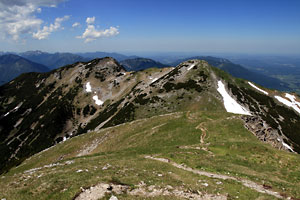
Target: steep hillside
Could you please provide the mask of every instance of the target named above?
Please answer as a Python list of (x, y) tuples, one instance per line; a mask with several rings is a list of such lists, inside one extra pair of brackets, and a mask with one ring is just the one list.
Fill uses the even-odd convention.
[(32, 72), (46, 72), (50, 70), (45, 66), (37, 63), (35, 63), (30, 61), (26, 59), (16, 55), (11, 54), (8, 54), (0, 56), (0, 85), (10, 81), (16, 77), (23, 73)]
[[(0, 88), (0, 114), (1, 168), (2, 172), (9, 170), (0, 180), (2, 198), (13, 199), (91, 199), (108, 198), (113, 194), (122, 199), (141, 199), (145, 198), (166, 199), (172, 198), (183, 199), (272, 199), (292, 197), (300, 197), (299, 190), (300, 185), (299, 162), (300, 143), (299, 139), (300, 121), (300, 102), (298, 97), (263, 88), (245, 80), (234, 78), (220, 69), (210, 66), (206, 61), (192, 60), (181, 63), (175, 68), (155, 68), (137, 72), (126, 72), (124, 68), (112, 58), (103, 58), (84, 63), (77, 63), (43, 74), (25, 74)], [(55, 144), (57, 145), (24, 161), (28, 157)]]
[(49, 53), (38, 51), (30, 51), (22, 53), (19, 55), (30, 60), (34, 62), (40, 63), (44, 65), (49, 67), (51, 69), (56, 69), (56, 68), (75, 63), (80, 61), (82, 62), (90, 60), (91, 59), (84, 58), (78, 55), (69, 53)]
[(233, 63), (227, 59), (219, 58), (208, 56), (198, 56), (194, 57), (183, 59), (178, 60), (170, 65), (175, 66), (182, 62), (193, 59), (198, 59), (207, 61), (209, 64), (225, 71), (235, 77), (246, 79), (261, 85), (265, 87), (279, 90), (283, 91), (287, 91), (290, 90), (287, 84), (283, 82), (278, 79), (268, 76), (264, 75), (261, 73), (251, 71), (247, 69), (240, 65)]
[(139, 71), (150, 68), (155, 68), (153, 67), (159, 68), (163, 68), (168, 67), (168, 66), (156, 61), (152, 60), (153, 59), (141, 58), (135, 58), (131, 59), (127, 59), (120, 62), (120, 64), (124, 66), (127, 71)]
[[(125, 70), (114, 60), (110, 58), (104, 59), (97, 59), (87, 63), (76, 63), (47, 73), (41, 74), (30, 73), (21, 75), (16, 79), (0, 88), (0, 100), (1, 104), (0, 111), (1, 119), (0, 124), (1, 136), (1, 170), (21, 162), (25, 158), (34, 153), (42, 150), (66, 138), (77, 134), (87, 123), (93, 116), (98, 114), (104, 108), (101, 104), (111, 104), (116, 102), (136, 83), (135, 79), (126, 81), (131, 75), (126, 75)], [(93, 88), (93, 92), (87, 91), (87, 85), (98, 86)], [(103, 102), (94, 102), (93, 98), (100, 97)], [(124, 84), (119, 85), (118, 81), (124, 81)]]

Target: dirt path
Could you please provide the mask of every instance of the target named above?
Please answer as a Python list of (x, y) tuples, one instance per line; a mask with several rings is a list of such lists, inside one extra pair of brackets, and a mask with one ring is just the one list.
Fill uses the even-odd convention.
[(200, 142), (202, 144), (204, 144), (204, 138), (206, 137), (206, 133), (207, 129), (202, 125), (206, 122), (203, 122), (199, 124), (196, 128), (196, 129), (200, 129), (202, 133), (201, 135)]
[[(217, 121), (215, 120), (211, 120), (213, 119), (208, 118), (208, 121), (202, 122), (196, 127), (196, 129), (201, 130), (202, 134), (200, 138), (200, 143), (203, 144), (204, 144), (204, 140), (207, 135), (207, 130), (204, 125), (205, 123)], [(225, 120), (237, 119), (237, 116), (233, 116), (229, 117), (226, 118), (221, 120)], [(220, 120), (216, 120), (218, 121), (220, 121)]]
[(280, 199), (284, 199), (283, 195), (282, 197), (278, 192), (275, 192), (269, 189), (264, 188), (264, 186), (256, 183), (252, 181), (244, 179), (234, 177), (226, 175), (218, 174), (213, 173), (199, 170), (193, 169), (189, 167), (176, 163), (164, 158), (158, 158), (150, 156), (145, 156), (145, 158), (154, 160), (170, 164), (177, 168), (182, 169), (186, 171), (192, 172), (192, 173), (213, 178), (221, 179), (226, 180), (233, 180), (242, 183), (244, 186), (254, 190), (260, 193), (268, 194)]

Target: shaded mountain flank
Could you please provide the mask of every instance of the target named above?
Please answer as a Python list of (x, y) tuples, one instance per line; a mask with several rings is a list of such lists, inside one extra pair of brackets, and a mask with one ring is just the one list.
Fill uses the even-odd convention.
[(23, 73), (32, 72), (46, 72), (50, 70), (50, 69), (45, 66), (41, 64), (36, 63), (19, 56), (11, 54), (6, 54), (1, 56), (0, 57), (0, 85), (10, 81), (16, 77)]

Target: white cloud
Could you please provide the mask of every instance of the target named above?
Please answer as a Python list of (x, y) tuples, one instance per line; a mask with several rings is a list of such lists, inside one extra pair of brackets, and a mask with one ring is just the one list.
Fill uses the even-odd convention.
[(40, 13), (42, 11), (41, 7), (49, 7), (55, 5), (66, 0), (0, 0), (0, 35), (1, 35), (7, 38), (11, 38), (16, 41), (20, 39), (20, 37), (24, 37), (29, 34), (32, 34), (38, 30), (44, 21), (40, 19), (35, 16), (36, 13)]
[(72, 26), (74, 28), (81, 26), (80, 25), (80, 23), (79, 22), (75, 22)]
[(119, 32), (118, 28), (114, 27), (111, 27), (107, 29), (103, 30), (97, 30), (94, 25), (90, 24), (95, 22), (95, 17), (91, 18), (87, 18), (86, 23), (87, 23), (87, 27), (84, 32), (81, 36), (77, 36), (77, 38), (84, 39), (86, 43), (89, 42), (96, 40), (98, 38), (105, 37), (109, 37), (114, 36), (119, 34)]
[(88, 17), (86, 20), (86, 23), (89, 24), (93, 24), (95, 21), (95, 17), (90, 17), (92, 18)]
[(61, 24), (62, 22), (68, 20), (69, 18), (69, 16), (65, 16), (62, 18), (56, 18), (54, 24), (50, 24), (50, 26), (44, 26), (42, 30), (39, 30), (35, 33), (33, 33), (33, 38), (40, 40), (48, 38), (48, 37), (51, 33), (60, 29), (61, 27), (62, 29)]

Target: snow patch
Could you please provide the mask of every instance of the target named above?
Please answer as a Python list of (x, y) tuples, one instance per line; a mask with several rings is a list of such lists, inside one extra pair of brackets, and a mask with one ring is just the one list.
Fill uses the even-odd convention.
[[(158, 78), (154, 78), (151, 82), (152, 83), (158, 80)], [(151, 77), (151, 79), (152, 79), (152, 78)]]
[(296, 97), (293, 95), (286, 93), (285, 98), (286, 96), (289, 100), (290, 98), (290, 101), (293, 101), (291, 102), (295, 101)]
[(192, 69), (196, 64), (191, 64), (193, 65), (190, 65), (188, 69), (187, 68), (188, 71)]
[(300, 108), (300, 102), (298, 102), (296, 101), (296, 97), (293, 95), (286, 93), (285, 98), (286, 96), (289, 100), (290, 99), (291, 102), (299, 106)]
[(86, 92), (92, 92), (92, 88), (89, 81), (88, 83), (87, 81), (86, 86)]
[(257, 90), (267, 95), (269, 94), (269, 93), (259, 88), (252, 83), (250, 82), (248, 82), (248, 84)]
[[(275, 96), (276, 99), (280, 102), (284, 104), (289, 107), (293, 108), (294, 110), (300, 114), (299, 102), (295, 101), (293, 97), (290, 97), (294, 95), (291, 95), (289, 96), (288, 94), (288, 98), (291, 100), (293, 100), (292, 102), (286, 99), (279, 96)], [(287, 95), (286, 96), (287, 98)]]
[(97, 105), (102, 105), (104, 102), (100, 100), (99, 99), (97, 95), (96, 95), (92, 97), (94, 98), (93, 99)]
[(221, 82), (223, 81), (218, 81), (218, 87), (217, 91), (221, 94), (223, 98), (224, 104), (226, 111), (232, 113), (236, 114), (251, 115), (248, 110), (244, 108), (233, 99), (227, 92), (225, 88), (225, 85)]
[(283, 146), (290, 150), (291, 152), (295, 152), (289, 145), (282, 141)]

